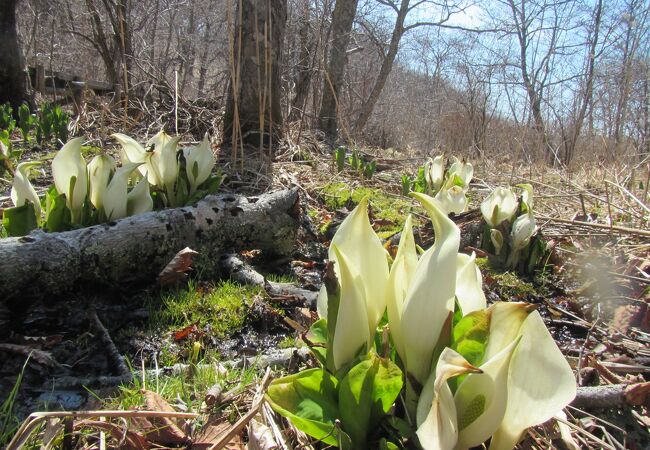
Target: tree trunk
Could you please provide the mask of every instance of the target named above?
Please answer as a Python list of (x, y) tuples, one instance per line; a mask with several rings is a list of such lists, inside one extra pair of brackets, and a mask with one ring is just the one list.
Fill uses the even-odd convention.
[(404, 26), (405, 20), (408, 13), (410, 0), (402, 0), (396, 20), (388, 50), (383, 59), (379, 74), (376, 80), (369, 97), (363, 105), (358, 119), (355, 125), (355, 129), (358, 134), (362, 131), (370, 117), (392, 70), (393, 64), (399, 49), (399, 45), (402, 37), (405, 31)]
[(334, 142), (337, 138), (338, 126), (337, 121), (338, 97), (347, 60), (347, 48), (357, 8), (358, 0), (337, 0), (332, 15), (331, 36), (333, 36), (323, 87), (323, 97), (319, 117), (320, 127), (330, 141)]
[(15, 306), (28, 299), (46, 296), (53, 298), (76, 289), (88, 287), (94, 289), (152, 282), (178, 251), (188, 246), (199, 253), (194, 259), (194, 269), (207, 275), (218, 269), (218, 255), (232, 250), (257, 249), (276, 255), (289, 255), (294, 247), (298, 224), (296, 207), (298, 198), (297, 190), (284, 190), (256, 197), (243, 197), (227, 194), (206, 197), (194, 207), (185, 207), (143, 214), (96, 226), (60, 233), (37, 232), (20, 238), (0, 239), (0, 301)]
[(272, 148), (281, 136), (282, 117), (281, 104), (281, 88), (280, 73), (285, 24), (287, 15), (287, 0), (240, 0), (235, 25), (235, 35), (233, 53), (234, 65), (232, 69), (224, 122), (224, 136), (230, 137), (234, 146), (238, 144), (240, 137), (247, 144)]
[(23, 69), (23, 59), (18, 41), (16, 25), (16, 7), (19, 0), (3, 0), (0, 4), (0, 105), (9, 102), (12, 106), (14, 111), (18, 111), (19, 106), (24, 102), (31, 103), (31, 98), (28, 92), (25, 73)]
[(292, 101), (290, 114), (288, 120), (293, 121), (299, 120), (303, 116), (310, 85), (312, 72), (312, 58), (311, 54), (315, 51), (313, 36), (310, 40), (310, 0), (303, 0), (303, 14), (301, 18), (302, 21), (300, 25), (298, 42), (300, 46), (299, 57), (295, 79), (295, 95)]

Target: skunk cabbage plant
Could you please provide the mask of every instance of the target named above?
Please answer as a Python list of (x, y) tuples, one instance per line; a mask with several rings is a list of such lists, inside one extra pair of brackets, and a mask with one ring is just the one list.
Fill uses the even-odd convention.
[(39, 198), (34, 188), (29, 180), (29, 173), (35, 168), (42, 164), (39, 162), (22, 162), (17, 165), (10, 194), (11, 200), (15, 207), (21, 207), (28, 201), (32, 203), (34, 208), (37, 219), (40, 219), (41, 207)]
[[(363, 200), (341, 224), (331, 243), (329, 258), (334, 263), (334, 270), (341, 287), (341, 299), (336, 317), (336, 332), (333, 337), (332, 359), (337, 369), (350, 362), (362, 347), (365, 355), (374, 336), (376, 328), (385, 310), (389, 270), (386, 252), (370, 224), (368, 216), (367, 198)], [(324, 320), (328, 318), (327, 294), (323, 285), (320, 295), (319, 313)], [(365, 327), (360, 327), (359, 319), (364, 318)]]
[(443, 155), (439, 155), (432, 159), (428, 157), (427, 161), (424, 167), (425, 169), (424, 174), (427, 186), (431, 191), (438, 191), (441, 187), (444, 180), (445, 170), (445, 163)]
[(530, 272), (540, 265), (546, 250), (544, 244), (540, 238), (535, 236), (537, 232), (536, 222), (533, 211), (533, 190), (531, 184), (522, 184), (517, 186), (520, 191), (519, 201), (514, 191), (508, 188), (498, 187), (481, 203), (481, 209), (486, 225), (482, 240), (482, 246), (491, 257), (492, 262), (499, 266), (524, 272)]
[(90, 194), (90, 200), (93, 206), (99, 210), (103, 209), (103, 197), (111, 177), (115, 171), (117, 166), (115, 161), (111, 156), (102, 154), (94, 157), (88, 165)]
[(458, 214), (462, 213), (466, 210), (468, 202), (466, 195), (473, 175), (473, 167), (471, 163), (464, 161), (460, 161), (457, 157), (452, 157), (452, 162), (445, 174), (444, 182), (435, 196), (446, 213), (453, 213)]
[(105, 190), (104, 196), (104, 210), (107, 220), (116, 220), (127, 216), (128, 190), (128, 181), (131, 174), (141, 163), (126, 163), (116, 171)]
[[(362, 201), (343, 222), (332, 240), (323, 287), (319, 296), (319, 320), (313, 324), (305, 339), (321, 366), (272, 381), (266, 397), (275, 411), (289, 418), (296, 427), (326, 444), (348, 449), (417, 447), (435, 450), (469, 449), (490, 440), (490, 449), (505, 450), (513, 449), (528, 428), (550, 420), (575, 397), (576, 389), (573, 373), (533, 306), (525, 303), (499, 302), (487, 307), (475, 255), (458, 254), (460, 233), (438, 200), (425, 194), (413, 193), (431, 218), (435, 234), (435, 244), (418, 256), (410, 216), (406, 219), (396, 254), (389, 269), (388, 256), (369, 223), (366, 199)], [(404, 388), (402, 408), (393, 408), (392, 404)], [(499, 206), (490, 210), (490, 217), (498, 216)], [(386, 309), (388, 323), (380, 321)]]
[(171, 137), (161, 130), (147, 142), (146, 148), (130, 137), (120, 133), (116, 133), (112, 135), (122, 147), (124, 162), (141, 163), (138, 169), (142, 175), (147, 177), (149, 183), (162, 189), (166, 192), (168, 205), (176, 206), (175, 184), (178, 176), (179, 168), (177, 157), (177, 148), (180, 137)]
[(517, 200), (513, 191), (509, 188), (497, 187), (490, 194), (481, 204), (480, 207), (484, 220), (493, 228), (497, 227), (503, 222), (507, 220), (511, 220), (517, 210)]
[(207, 133), (206, 133), (203, 140), (199, 144), (195, 146), (184, 148), (183, 151), (186, 162), (186, 171), (190, 186), (190, 196), (194, 193), (200, 185), (208, 179), (216, 163), (216, 161), (211, 149)]
[(161, 131), (151, 138), (144, 147), (128, 136), (119, 133), (112, 135), (122, 146), (122, 163), (119, 167), (115, 160), (107, 154), (96, 155), (87, 165), (82, 155), (82, 137), (73, 138), (58, 151), (52, 162), (54, 185), (46, 193), (44, 199), (40, 199), (28, 179), (29, 173), (38, 163), (26, 162), (18, 165), (14, 178), (11, 195), (15, 207), (2, 209), (2, 226), (9, 236), (22, 236), (39, 226), (48, 231), (64, 231), (74, 227), (87, 226), (153, 210), (155, 206), (176, 206), (194, 203), (209, 194), (213, 194), (219, 189), (222, 179), (221, 174), (211, 175), (216, 162), (210, 147), (207, 134), (198, 145), (183, 149), (186, 170), (180, 170), (178, 144), (180, 137), (172, 137)]
[(66, 199), (66, 205), (71, 210), (72, 223), (80, 223), (82, 216), (82, 212), (88, 191), (88, 176), (86, 164), (81, 153), (81, 149), (83, 138), (77, 137), (67, 142), (56, 155), (52, 161), (52, 173), (55, 185), (58, 192), (65, 195)]
[(417, 178), (413, 182), (407, 174), (402, 176), (402, 190), (404, 194), (408, 193), (412, 183), (413, 191), (433, 196), (446, 214), (452, 213), (459, 214), (467, 209), (468, 201), (466, 196), (473, 174), (473, 167), (471, 163), (452, 157), (449, 167), (445, 170), (445, 160), (443, 155), (439, 155), (434, 158), (428, 158), (424, 165), (419, 169)]

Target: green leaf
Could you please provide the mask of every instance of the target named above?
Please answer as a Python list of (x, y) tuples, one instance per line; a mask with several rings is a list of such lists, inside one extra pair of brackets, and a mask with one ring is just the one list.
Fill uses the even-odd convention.
[(44, 229), (50, 232), (57, 232), (64, 231), (70, 228), (71, 224), (71, 214), (66, 205), (66, 199), (64, 194), (58, 194), (54, 185), (52, 186), (45, 195), (45, 203), (44, 207), (46, 218), (45, 217)]
[(405, 439), (409, 439), (413, 436), (414, 432), (413, 428), (411, 426), (408, 421), (402, 418), (394, 416), (390, 416), (387, 421), (388, 425), (398, 433), (401, 438)]
[(339, 386), (339, 406), (344, 430), (349, 434), (354, 448), (365, 449), (369, 432), (376, 430), (380, 420), (389, 410), (400, 392), (403, 384), (402, 372), (397, 365), (388, 359), (381, 358), (372, 352), (368, 358), (354, 366), (343, 379)]
[(191, 204), (189, 196), (189, 185), (187, 179), (184, 177), (178, 177), (176, 183), (176, 200), (179, 205), (187, 205)]
[(388, 441), (384, 438), (382, 438), (379, 443), (379, 446), (380, 450), (398, 450), (399, 448), (397, 445), (392, 442)]
[[(341, 290), (340, 285), (337, 280), (336, 292), (333, 294), (328, 293), (327, 326), (327, 349), (333, 349), (333, 344), (340, 302), (340, 294)], [(327, 352), (326, 367), (334, 373), (335, 370), (333, 350), (329, 352)]]
[(457, 174), (454, 174), (453, 179), (451, 183), (451, 186), (455, 186), (464, 187), (464, 182), (462, 178)]
[(425, 168), (421, 165), (418, 170), (418, 173), (416, 179), (414, 183), (413, 190), (415, 192), (421, 193), (425, 193), (427, 190), (427, 185), (425, 175)]
[(295, 427), (309, 435), (329, 445), (337, 445), (339, 434), (335, 426), (335, 422), (340, 415), (337, 400), (337, 380), (324, 369), (310, 369), (299, 373), (274, 380), (269, 386), (266, 397), (272, 408), (278, 413), (289, 419)]
[[(326, 365), (328, 336), (327, 321), (326, 319), (319, 319), (318, 321), (314, 322), (305, 336), (308, 341), (308, 344), (314, 356), (322, 365)], [(317, 344), (314, 346), (311, 344)]]
[(334, 152), (334, 157), (336, 164), (338, 173), (344, 170), (345, 164), (345, 159), (346, 151), (345, 147), (338, 147)]
[(478, 367), (482, 361), (486, 349), (489, 331), (491, 313), (487, 310), (478, 310), (470, 313), (463, 317), (455, 326), (452, 333), (452, 343), (451, 348), (459, 353), (471, 364)]
[(6, 208), (3, 211), (2, 224), (9, 236), (23, 236), (27, 234), (38, 226), (36, 218), (34, 205), (30, 202), (27, 201), (24, 205), (18, 207)]

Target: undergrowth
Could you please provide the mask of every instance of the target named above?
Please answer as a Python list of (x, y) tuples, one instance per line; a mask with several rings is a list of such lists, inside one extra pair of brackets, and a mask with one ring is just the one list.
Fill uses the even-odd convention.
[(320, 195), (326, 207), (333, 211), (345, 207), (352, 210), (365, 196), (369, 198), (376, 230), (379, 237), (384, 238), (388, 237), (402, 229), (407, 216), (412, 210), (411, 201), (395, 195), (389, 194), (382, 190), (362, 186), (354, 187), (347, 183), (340, 182), (328, 183), (320, 189)]

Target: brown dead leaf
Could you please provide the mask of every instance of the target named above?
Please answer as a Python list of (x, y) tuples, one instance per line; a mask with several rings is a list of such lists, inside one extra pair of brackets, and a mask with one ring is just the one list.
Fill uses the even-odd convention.
[(201, 334), (198, 328), (198, 322), (190, 325), (180, 330), (175, 332), (173, 337), (176, 342), (187, 339), (189, 336)]
[(271, 429), (266, 425), (254, 419), (252, 419), (248, 427), (248, 434), (249, 440), (247, 450), (271, 450), (279, 448), (279, 447), (274, 437)]
[(126, 429), (111, 422), (94, 420), (84, 420), (77, 422), (74, 427), (76, 431), (88, 427), (104, 431), (110, 434), (112, 438), (116, 440), (119, 444), (119, 449), (132, 450), (145, 450), (151, 448), (150, 443), (140, 434), (130, 429)]
[(3, 351), (17, 354), (25, 356), (25, 357), (30, 356), (31, 359), (42, 365), (53, 367), (58, 365), (57, 361), (52, 357), (50, 353), (30, 347), (31, 346), (6, 343), (0, 343), (0, 351)]
[(199, 253), (187, 247), (178, 252), (161, 272), (158, 277), (158, 283), (162, 286), (167, 286), (177, 284), (186, 281), (187, 277), (187, 272), (191, 270), (192, 259), (194, 254), (195, 255)]
[[(141, 418), (137, 422), (138, 426), (149, 441), (158, 445), (175, 446), (187, 444), (190, 440), (186, 433), (182, 430), (172, 418), (161, 417)], [(157, 393), (147, 390), (143, 390), (145, 409), (149, 411), (155, 411), (176, 412), (169, 403)]]
[(260, 256), (262, 252), (258, 249), (254, 249), (252, 250), (244, 250), (240, 252), (240, 255), (248, 259), (254, 259)]
[(625, 397), (628, 404), (636, 406), (643, 406), (650, 407), (650, 382), (645, 382), (628, 386), (625, 390)]
[(291, 263), (290, 263), (292, 267), (303, 267), (301, 268), (311, 269), (315, 267), (315, 261), (292, 260)]
[[(194, 438), (190, 450), (205, 450), (211, 448), (213, 444), (217, 442), (218, 438), (229, 430), (232, 425), (224, 418), (212, 422), (210, 422), (203, 427), (201, 429)], [(236, 435), (227, 445), (223, 448), (227, 450), (243, 450), (245, 447), (241, 435)]]
[(646, 321), (647, 319), (648, 309), (646, 304), (640, 304), (619, 306), (615, 311), (609, 327), (611, 332), (617, 331), (627, 335), (631, 327), (638, 327), (642, 329), (647, 328), (648, 325)]

